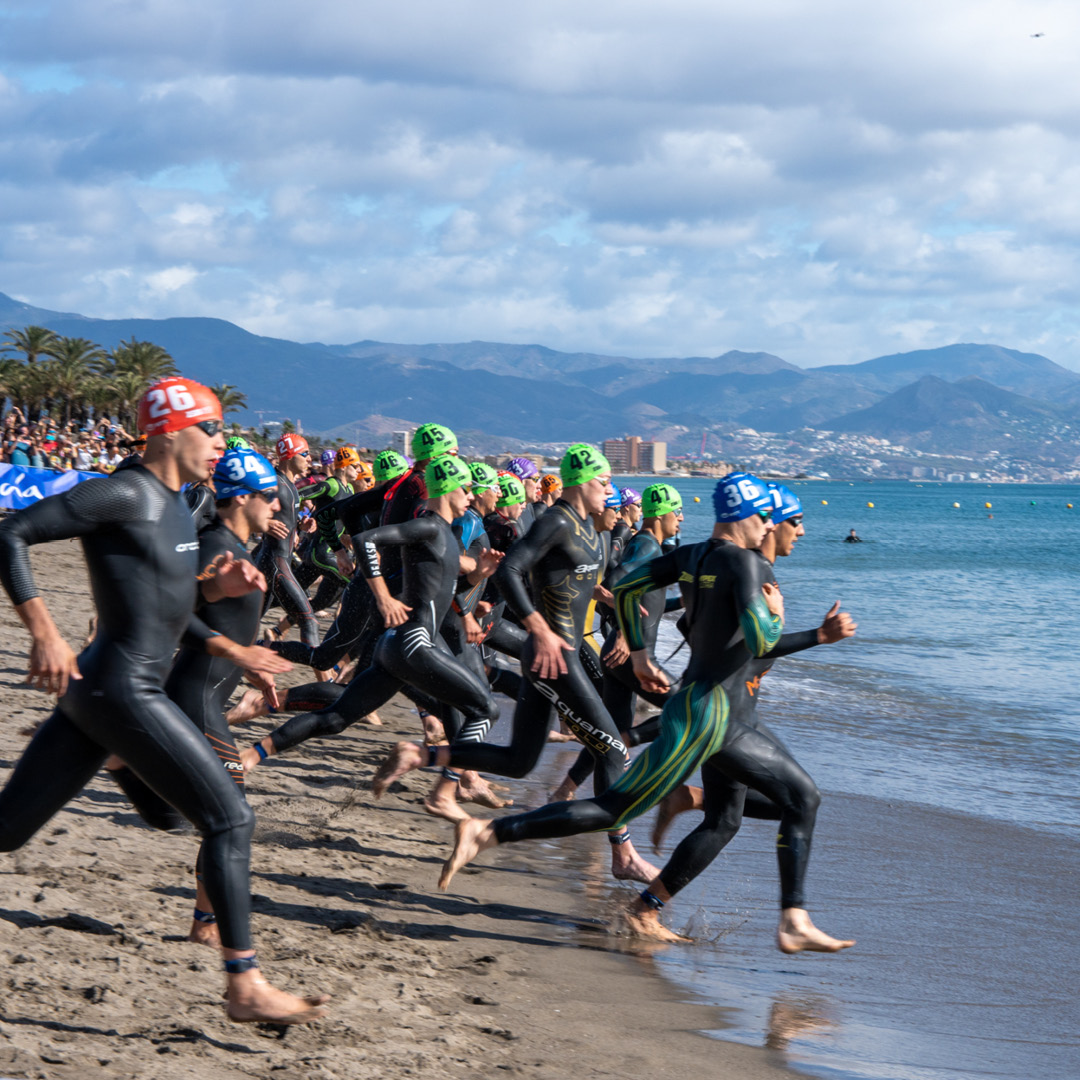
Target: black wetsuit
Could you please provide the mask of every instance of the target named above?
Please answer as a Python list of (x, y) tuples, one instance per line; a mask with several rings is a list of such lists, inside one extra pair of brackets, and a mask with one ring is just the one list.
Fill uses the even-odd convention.
[[(741, 669), (723, 682), (730, 703), (728, 724), (721, 748), (702, 765), (704, 820), (679, 843), (659, 877), (672, 896), (696, 878), (716, 857), (737, 832), (744, 816), (778, 821), (777, 856), (781, 888), (780, 908), (805, 907), (804, 885), (820, 794), (811, 777), (801, 768), (779, 738), (756, 717), (756, 699), (761, 680), (778, 658), (818, 645), (817, 630), (782, 635), (774, 648), (764, 658), (749, 657)], [(768, 562), (760, 559), (765, 580), (775, 581)]]
[(192, 614), (197, 599), (198, 543), (186, 502), (143, 467), (132, 467), (106, 481), (89, 481), (20, 512), (0, 523), (0, 578), (15, 606), (38, 595), (30, 569), (28, 545), (75, 537), (81, 537), (99, 620), (97, 635), (78, 660), (80, 673), (24, 752), (0, 797), (0, 848), (11, 851), (24, 843), (86, 785), (111, 752), (119, 756), (149, 786), (197, 827), (203, 837), (204, 882), (218, 917), (222, 944), (239, 951), (251, 948), (249, 863), (254, 817), (237, 783), (226, 773), (206, 738), (164, 692), (164, 683), (180, 638), (196, 647), (214, 633)]
[[(343, 592), (337, 616), (322, 642), (313, 646), (305, 642), (290, 641), (270, 644), (270, 647), (292, 662), (309, 666), (318, 671), (330, 670), (347, 655), (357, 657), (362, 669), (370, 665), (370, 654), (383, 627), (371, 590), (362, 574), (354, 574)], [(394, 483), (390, 482), (364, 492), (356, 493), (334, 505), (347, 533), (353, 538), (354, 550), (358, 552), (357, 538), (361, 533), (377, 524), (385, 499)], [(365, 643), (370, 643), (365, 656)]]
[[(659, 732), (659, 716), (653, 717), (637, 727), (633, 727), (635, 695), (662, 708), (675, 689), (677, 681), (668, 674), (669, 690), (663, 693), (644, 690), (637, 681), (631, 660), (628, 658), (616, 667), (603, 666), (602, 683), (603, 702), (627, 745), (631, 747), (655, 739)], [(645, 530), (632, 535), (617, 565), (609, 573), (605, 582), (612, 589), (631, 572), (662, 554), (661, 544)], [(665, 611), (677, 610), (683, 605), (680, 597), (667, 598), (667, 589), (657, 589), (646, 593), (640, 602), (645, 610), (641, 620), (642, 636), (650, 656), (656, 663), (655, 646), (660, 622)], [(592, 758), (584, 749), (568, 773), (569, 778), (579, 787), (592, 772)], [(602, 657), (614, 646), (618, 633), (614, 626), (603, 643)]]
[(626, 749), (597, 692), (582, 665), (579, 654), (595, 589), (605, 571), (607, 548), (590, 518), (582, 519), (568, 503), (560, 500), (508, 551), (494, 578), (511, 611), (522, 621), (538, 609), (551, 629), (572, 647), (563, 653), (567, 672), (552, 679), (542, 679), (530, 670), (534, 657), (532, 638), (526, 640), (521, 656), (524, 679), (515, 711), (510, 745), (452, 743), (450, 765), (523, 778), (536, 766), (557, 711), (597, 759), (596, 783), (601, 791), (621, 776), (626, 763)]
[(338, 569), (335, 553), (342, 550), (344, 531), (339, 519), (339, 507), (354, 494), (351, 486), (332, 475), (298, 489), (299, 502), (309, 501), (314, 504), (313, 516), (316, 523), (316, 531), (306, 548), (304, 559), (308, 573), (297, 578), (306, 589), (318, 576), (322, 579), (311, 603), (313, 612), (325, 611), (337, 604), (350, 578)]
[(278, 493), (281, 509), (274, 514), (275, 520), (285, 523), (289, 531), (286, 537), (279, 538), (266, 534), (254, 554), (256, 564), (265, 576), (268, 586), (264, 601), (264, 613), (275, 600), (299, 629), (303, 643), (313, 648), (318, 645), (318, 626), (308, 596), (295, 577), (292, 566), (293, 550), (296, 536), (299, 502), (297, 487), (278, 469)]
[(341, 733), (347, 726), (386, 703), (393, 695), (407, 686), (461, 711), (466, 723), (489, 724), (495, 709), (487, 683), (457, 660), (438, 633), (453, 599), (458, 580), (461, 546), (450, 524), (436, 514), (426, 513), (400, 524), (382, 526), (360, 535), (357, 553), (362, 572), (368, 579), (382, 576), (379, 555), (385, 561), (387, 552), (396, 548), (402, 568), (401, 601), (411, 608), (407, 622), (379, 636), (372, 666), (353, 679), (338, 702), (331, 708), (294, 717), (271, 734), (275, 750), (281, 752), (313, 737)]
[(197, 533), (213, 522), (216, 516), (215, 494), (214, 489), (207, 484), (190, 485), (184, 492), (185, 501), (190, 510), (194, 525)]
[(764, 656), (779, 640), (782, 621), (770, 614), (760, 587), (768, 579), (761, 556), (725, 541), (712, 541), (681, 548), (645, 563), (616, 586), (616, 613), (631, 652), (644, 648), (640, 602), (647, 593), (681, 581), (686, 590), (691, 656), (681, 689), (670, 697), (662, 713), (660, 734), (612, 787), (592, 799), (552, 804), (528, 813), (506, 817), (494, 822), (498, 842), (571, 835), (581, 832), (617, 828), (650, 809), (722, 746), (728, 720), (728, 701), (722, 682), (741, 670), (751, 655)]

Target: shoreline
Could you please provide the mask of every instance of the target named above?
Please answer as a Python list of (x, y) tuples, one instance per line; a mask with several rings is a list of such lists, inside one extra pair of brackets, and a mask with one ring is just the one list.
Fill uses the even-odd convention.
[[(192, 901), (195, 837), (154, 832), (141, 823), (117, 788), (101, 774), (23, 848), (6, 857), (0, 882), (0, 945), (10, 978), (0, 1017), (0, 1077), (54, 1080), (174, 1080), (179, 1077), (218, 1080), (271, 1075), (282, 1080), (349, 1080), (402, 1075), (433, 1080), (447, 1075), (612, 1078), (634, 1073), (682, 1079), (688, 1072), (766, 1080), (796, 1076), (775, 1054), (697, 1034), (725, 1026), (724, 1010), (702, 1004), (664, 979), (603, 925), (627, 891), (599, 875), (606, 899), (558, 873), (559, 863), (544, 852), (515, 851), (464, 870), (449, 895), (438, 894), (434, 880), (452, 839), (448, 823), (428, 817), (419, 805), (432, 774), (413, 774), (375, 807), (367, 784), (389, 741), (419, 733), (416, 717), (396, 700), (383, 710), (384, 728), (357, 727), (261, 767), (250, 777), (249, 792), (258, 820), (253, 851), (254, 929), (268, 978), (294, 991), (332, 993), (329, 1018), (308, 1028), (266, 1029), (228, 1023), (221, 1005), (222, 978), (215, 952), (185, 941)], [(79, 544), (68, 542), (35, 549), (32, 558), (45, 597), (68, 641), (81, 643), (91, 608)], [(27, 638), (13, 613), (6, 608), (2, 695), (9, 715), (0, 737), (5, 776), (27, 742), (22, 730), (47, 716), (52, 700), (23, 686)], [(604, 837), (582, 837), (560, 854), (576, 865), (607, 859)], [(237, 730), (243, 745), (274, 726), (265, 719)], [(283, 686), (306, 680), (301, 670), (281, 681)]]

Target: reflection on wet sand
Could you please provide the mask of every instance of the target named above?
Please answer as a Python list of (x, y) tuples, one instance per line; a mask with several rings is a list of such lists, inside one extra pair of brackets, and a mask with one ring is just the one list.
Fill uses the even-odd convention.
[(791, 1040), (798, 1036), (804, 1036), (816, 1031), (838, 1027), (837, 1022), (828, 1015), (836, 1010), (834, 1003), (822, 995), (797, 996), (782, 992), (772, 1002), (763, 1044), (766, 1048), (781, 1051), (786, 1050)]

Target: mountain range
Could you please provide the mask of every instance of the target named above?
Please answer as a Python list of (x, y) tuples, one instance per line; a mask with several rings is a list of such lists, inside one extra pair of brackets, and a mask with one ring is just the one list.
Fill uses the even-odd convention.
[(990, 344), (959, 344), (874, 358), (861, 363), (803, 368), (768, 353), (731, 351), (715, 357), (638, 358), (560, 352), (542, 346), (484, 342), (417, 345), (362, 340), (351, 344), (301, 343), (252, 334), (223, 319), (101, 319), (32, 307), (0, 293), (0, 331), (36, 323), (64, 335), (90, 338), (108, 349), (132, 336), (166, 347), (183, 372), (206, 383), (233, 383), (247, 395), (251, 424), (287, 418), (300, 421), (305, 429), (376, 444), (390, 431), (429, 420), (446, 422), (479, 451), (634, 435), (665, 440), (673, 453), (696, 450), (703, 431), (728, 432), (744, 429), (782, 433), (810, 429), (877, 435), (931, 452), (981, 452), (1002, 446), (1036, 448), (1053, 459), (1067, 459), (1080, 426), (1080, 375), (1042, 356)]

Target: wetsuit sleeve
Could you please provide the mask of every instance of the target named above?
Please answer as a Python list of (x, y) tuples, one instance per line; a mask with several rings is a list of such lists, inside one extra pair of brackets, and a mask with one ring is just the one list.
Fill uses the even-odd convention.
[(531, 572), (549, 551), (558, 546), (568, 525), (566, 518), (561, 513), (546, 515), (534, 524), (527, 533), (515, 542), (505, 556), (492, 579), (510, 609), (519, 620), (523, 620), (535, 612), (535, 607), (529, 595), (527, 581)]
[(297, 492), (300, 501), (314, 500), (321, 497), (332, 497), (336, 492), (336, 481), (331, 478), (325, 479), (304, 487), (298, 487)]
[(199, 652), (205, 652), (205, 642), (213, 637), (220, 636), (220, 632), (212, 629), (198, 615), (192, 614), (188, 624), (181, 637), (181, 645)]
[(770, 657), (777, 657), (787, 656), (802, 651), (820, 644), (817, 629), (783, 634), (776, 645), (769, 653)]
[(739, 623), (749, 650), (756, 657), (760, 658), (771, 652), (780, 640), (784, 621), (770, 612), (762, 591), (762, 585), (767, 579), (762, 568), (764, 559), (745, 551), (745, 557), (738, 561), (735, 590)]
[(680, 569), (676, 554), (672, 553), (649, 560), (625, 576), (614, 588), (616, 620), (631, 652), (646, 648), (640, 602), (646, 593), (674, 584), (679, 578)]
[(403, 546), (433, 539), (438, 533), (438, 523), (430, 516), (412, 519), (398, 524), (380, 526), (366, 531), (359, 535), (358, 564), (365, 578), (382, 577), (377, 548), (383, 546)]
[(0, 524), (0, 582), (16, 607), (40, 595), (33, 577), (29, 556), (29, 547), (41, 543), (84, 536), (136, 518), (140, 513), (142, 501), (134, 488), (123, 482), (102, 479), (83, 482), (67, 492), (47, 498), (10, 516)]

